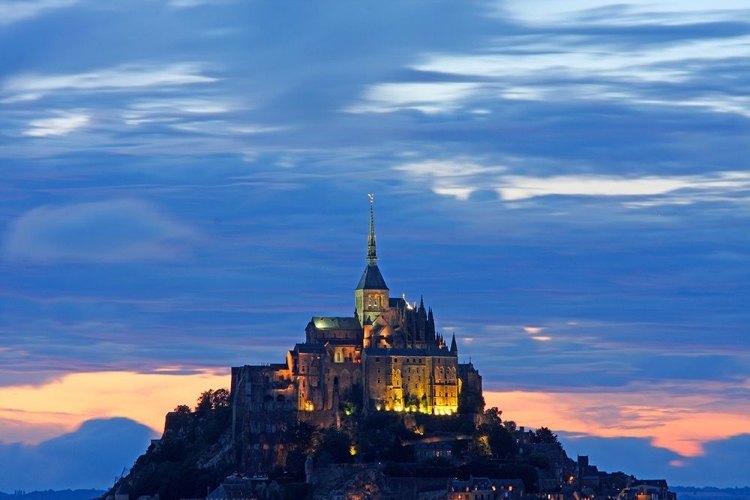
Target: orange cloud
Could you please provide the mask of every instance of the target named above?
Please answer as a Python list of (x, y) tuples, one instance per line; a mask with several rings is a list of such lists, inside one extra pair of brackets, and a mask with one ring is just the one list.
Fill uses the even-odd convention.
[(532, 428), (545, 426), (555, 430), (601, 437), (627, 437), (648, 438), (654, 446), (668, 449), (686, 457), (702, 455), (704, 443), (750, 432), (750, 402), (739, 403), (731, 406), (723, 404), (712, 396), (696, 395), (681, 395), (651, 388), (632, 392), (557, 393), (514, 391), (504, 392), (484, 392), (488, 407), (496, 406), (502, 410), (504, 418)]
[(102, 372), (70, 374), (40, 386), (12, 386), (0, 388), (0, 440), (7, 442), (19, 442), (34, 444), (75, 429), (86, 420), (97, 418), (127, 417), (144, 424), (159, 432), (163, 430), (165, 414), (179, 404), (193, 405), (203, 391), (223, 387), (229, 388), (230, 380), (225, 370), (219, 371), (205, 370), (196, 374), (184, 375), (170, 374), (167, 369), (164, 373)]

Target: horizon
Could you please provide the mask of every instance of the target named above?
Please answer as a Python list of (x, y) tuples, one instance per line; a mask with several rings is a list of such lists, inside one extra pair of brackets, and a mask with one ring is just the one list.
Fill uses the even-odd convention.
[(569, 456), (586, 455), (601, 469), (662, 478), (681, 486), (750, 487), (750, 225), (750, 86), (750, 8), (735, 0), (719, 0), (710, 5), (672, 0), (474, 1), (461, 3), (379, 2), (363, 7), (327, 1), (279, 5), (231, 0), (18, 0), (0, 5), (0, 43), (13, 48), (0, 59), (0, 369), (0, 471), (0, 491), (105, 487), (161, 433), (165, 413), (180, 404), (192, 406), (202, 391), (229, 386), (229, 367), (279, 361), (302, 338), (311, 315), (351, 315), (354, 289), (365, 261), (369, 218), (367, 193), (374, 193), (379, 264), (392, 295), (432, 307), (439, 332), (457, 337), (460, 362), (472, 361), (483, 377), (486, 403), (526, 428), (548, 427), (558, 434)]

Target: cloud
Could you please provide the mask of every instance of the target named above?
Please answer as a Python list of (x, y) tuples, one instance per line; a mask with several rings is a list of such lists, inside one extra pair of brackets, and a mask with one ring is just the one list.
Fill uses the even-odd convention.
[(445, 113), (456, 110), (464, 99), (474, 94), (481, 86), (476, 83), (448, 82), (410, 83), (384, 83), (371, 86), (365, 92), (362, 98), (364, 102), (351, 106), (345, 110), (351, 113), (385, 113), (403, 110), (415, 110), (427, 114)]
[(202, 134), (215, 135), (254, 134), (262, 134), (283, 131), (287, 127), (271, 126), (266, 126), (258, 124), (241, 124), (231, 123), (220, 120), (209, 120), (205, 121), (196, 121), (171, 124), (171, 128), (182, 131)]
[(130, 262), (171, 257), (195, 239), (195, 233), (188, 227), (171, 219), (152, 204), (136, 200), (123, 199), (110, 201), (83, 203), (61, 206), (43, 206), (29, 211), (12, 221), (5, 237), (4, 252), (6, 259), (13, 261), (39, 263), (72, 262), (96, 262), (101, 263)]
[(150, 441), (157, 436), (152, 429), (126, 418), (94, 419), (84, 422), (74, 431), (35, 445), (5, 444), (0, 441), (0, 469), (3, 473), (0, 477), (0, 491), (28, 490), (98, 488), (111, 487), (114, 478), (119, 476), (125, 468), (129, 468), (138, 456), (146, 451)]
[(724, 172), (712, 175), (669, 177), (650, 176), (633, 178), (609, 176), (557, 176), (545, 178), (538, 178), (519, 176), (507, 176), (500, 179), (501, 186), (496, 189), (504, 201), (519, 200), (548, 195), (585, 196), (649, 196), (665, 194), (684, 189), (695, 190), (710, 190), (718, 192), (724, 192), (750, 189), (750, 174), (743, 172)]
[(395, 166), (394, 170), (404, 172), (408, 175), (416, 177), (421, 180), (428, 179), (432, 180), (431, 188), (436, 194), (454, 197), (459, 200), (467, 200), (474, 191), (485, 185), (486, 177), (491, 177), (505, 170), (505, 166), (483, 166), (478, 161), (468, 158), (457, 158), (449, 160), (426, 160), (406, 163)]
[[(482, 189), (494, 189), (502, 200), (510, 202), (545, 196), (633, 197), (624, 205), (634, 208), (667, 204), (689, 204), (695, 201), (717, 199), (742, 202), (746, 200), (745, 192), (750, 189), (750, 174), (742, 171), (730, 171), (711, 174), (675, 176), (658, 176), (570, 175), (539, 177), (506, 174), (507, 168), (499, 166), (484, 166), (477, 160), (458, 158), (459, 159), (427, 160), (396, 165), (393, 169), (419, 179), (431, 181), (431, 190), (437, 194), (452, 196), (461, 200), (467, 200), (473, 192)], [(516, 158), (515, 162), (519, 164), (533, 161)]]
[(32, 18), (42, 14), (48, 11), (60, 9), (66, 7), (72, 6), (80, 2), (80, 0), (4, 0), (0, 5), (0, 26)]
[(168, 5), (175, 8), (191, 8), (203, 6), (208, 5), (220, 5), (227, 4), (231, 3), (231, 0), (169, 0)]
[(93, 91), (105, 91), (139, 89), (154, 87), (168, 87), (215, 82), (218, 78), (203, 75), (204, 68), (201, 64), (192, 62), (162, 65), (136, 64), (126, 64), (99, 70), (81, 73), (53, 75), (27, 74), (18, 75), (8, 78), (2, 86), (3, 92), (17, 96), (25, 96), (28, 100), (41, 97), (50, 93), (68, 90), (92, 92)]
[(89, 115), (81, 112), (57, 112), (58, 116), (53, 118), (45, 118), (33, 120), (29, 123), (30, 128), (24, 132), (24, 135), (35, 137), (42, 137), (66, 135), (71, 132), (87, 125), (90, 119)]
[(127, 110), (122, 114), (126, 124), (131, 125), (140, 125), (145, 123), (162, 122), (171, 122), (185, 116), (216, 115), (225, 114), (238, 109), (238, 105), (222, 100), (202, 98), (189, 98), (166, 98), (147, 100), (139, 100), (129, 105)]
[(70, 431), (89, 419), (125, 416), (158, 431), (163, 429), (165, 414), (180, 404), (192, 405), (204, 390), (228, 387), (230, 380), (225, 372), (205, 370), (186, 375), (171, 369), (164, 372), (146, 373), (122, 372), (94, 372), (69, 374), (37, 386), (23, 385), (0, 387), (0, 441), (9, 442), (21, 441), (27, 444), (35, 444)]
[[(384, 113), (402, 110), (414, 110), (429, 114), (463, 111), (470, 113), (502, 105), (503, 101), (543, 101), (567, 104), (574, 102), (610, 102), (618, 106), (647, 107), (691, 107), (702, 112), (729, 113), (750, 116), (750, 106), (737, 76), (726, 78), (720, 88), (716, 86), (709, 75), (741, 73), (741, 67), (735, 61), (747, 59), (750, 42), (746, 28), (735, 31), (719, 30), (698, 35), (687, 30), (670, 32), (666, 35), (639, 32), (636, 20), (610, 13), (601, 15), (605, 20), (616, 19), (625, 25), (617, 33), (607, 36), (596, 30), (581, 28), (578, 32), (555, 25), (513, 30), (470, 52), (423, 52), (406, 66), (414, 81), (369, 85), (357, 103), (345, 109), (357, 113)], [(738, 3), (728, 1), (725, 6), (694, 9), (696, 14), (719, 13), (723, 19), (733, 22), (740, 16)], [(557, 3), (544, 2), (541, 13), (548, 9), (555, 17)], [(592, 0), (577, 7), (584, 8), (588, 4), (613, 7), (609, 4)], [(676, 3), (664, 7), (663, 12), (680, 12)], [(537, 13), (536, 2), (531, 9), (526, 2), (523, 7)], [(428, 78), (432, 80), (443, 78), (453, 81), (417, 81)], [(521, 4), (511, 2), (511, 10)], [(567, 11), (571, 8), (566, 4), (560, 10)]]
[(627, 0), (615, 2), (611, 0), (578, 0), (562, 2), (554, 0), (537, 0), (532, 3), (521, 0), (508, 0), (499, 4), (498, 13), (512, 16), (517, 21), (534, 25), (555, 23), (616, 25), (626, 23), (630, 25), (637, 23), (665, 25), (723, 20), (734, 20), (739, 13), (748, 10), (747, 3), (742, 0), (718, 0), (714, 2), (687, 2), (680, 0)]
[[(479, 54), (432, 54), (422, 56), (422, 60), (411, 67), (417, 71), (457, 75), (466, 77), (539, 79), (553, 75), (557, 78), (579, 78), (587, 80), (617, 80), (625, 82), (680, 82), (687, 79), (708, 62), (746, 56), (750, 37), (743, 36), (697, 40), (683, 40), (679, 43), (666, 44), (658, 49), (634, 46), (615, 51), (593, 39), (582, 45), (580, 36), (557, 34), (547, 38), (509, 37), (505, 41), (515, 50), (495, 51)], [(692, 61), (690, 66), (676, 63)]]
[(618, 390), (609, 389), (601, 392), (591, 389), (584, 393), (571, 392), (511, 391), (502, 392), (484, 391), (488, 407), (495, 406), (504, 411), (503, 417), (534, 428), (544, 426), (573, 435), (594, 436), (608, 438), (647, 438), (652, 446), (667, 449), (683, 457), (703, 456), (706, 452), (705, 445), (710, 442), (750, 433), (750, 405), (745, 403), (732, 405), (722, 404), (712, 395), (702, 395), (694, 383), (692, 394), (684, 395), (675, 392), (668, 386), (661, 387), (654, 384), (634, 384), (627, 388)]

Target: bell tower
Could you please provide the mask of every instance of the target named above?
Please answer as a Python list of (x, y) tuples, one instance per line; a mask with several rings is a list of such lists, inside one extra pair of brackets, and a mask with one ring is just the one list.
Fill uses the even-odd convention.
[(374, 216), (373, 209), (374, 195), (368, 194), (370, 202), (370, 221), (367, 251), (366, 266), (361, 278), (355, 290), (355, 312), (365, 332), (365, 346), (368, 347), (369, 333), (372, 325), (379, 315), (389, 308), (389, 290), (377, 265), (376, 242), (374, 230)]

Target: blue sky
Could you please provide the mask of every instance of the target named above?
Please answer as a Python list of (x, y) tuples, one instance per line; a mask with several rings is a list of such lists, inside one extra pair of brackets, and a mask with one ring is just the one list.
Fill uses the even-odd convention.
[[(94, 428), (159, 429), (162, 414), (227, 378), (228, 366), (282, 360), (312, 315), (353, 313), (353, 289), (364, 265), (368, 193), (374, 193), (381, 268), (392, 293), (433, 306), (439, 331), (458, 335), (461, 358), (474, 361), (504, 416), (530, 426), (547, 425), (560, 432), (570, 454), (587, 454), (603, 468), (666, 478), (673, 484), (730, 486), (747, 484), (748, 471), (706, 464), (748, 462), (750, 426), (750, 230), (750, 6), (740, 1), (632, 1), (330, 2), (262, 2), (222, 0), (6, 0), (0, 4), (0, 420), (0, 457), (36, 454), (39, 447), (78, 433), (87, 444)], [(137, 453), (83, 484), (61, 477), (38, 487), (106, 486)], [(147, 398), (150, 415), (122, 403), (136, 397), (147, 379), (164, 387)], [(0, 492), (38, 485), (16, 470), (19, 484), (0, 479)], [(26, 468), (30, 462), (11, 460), (8, 467)]]

